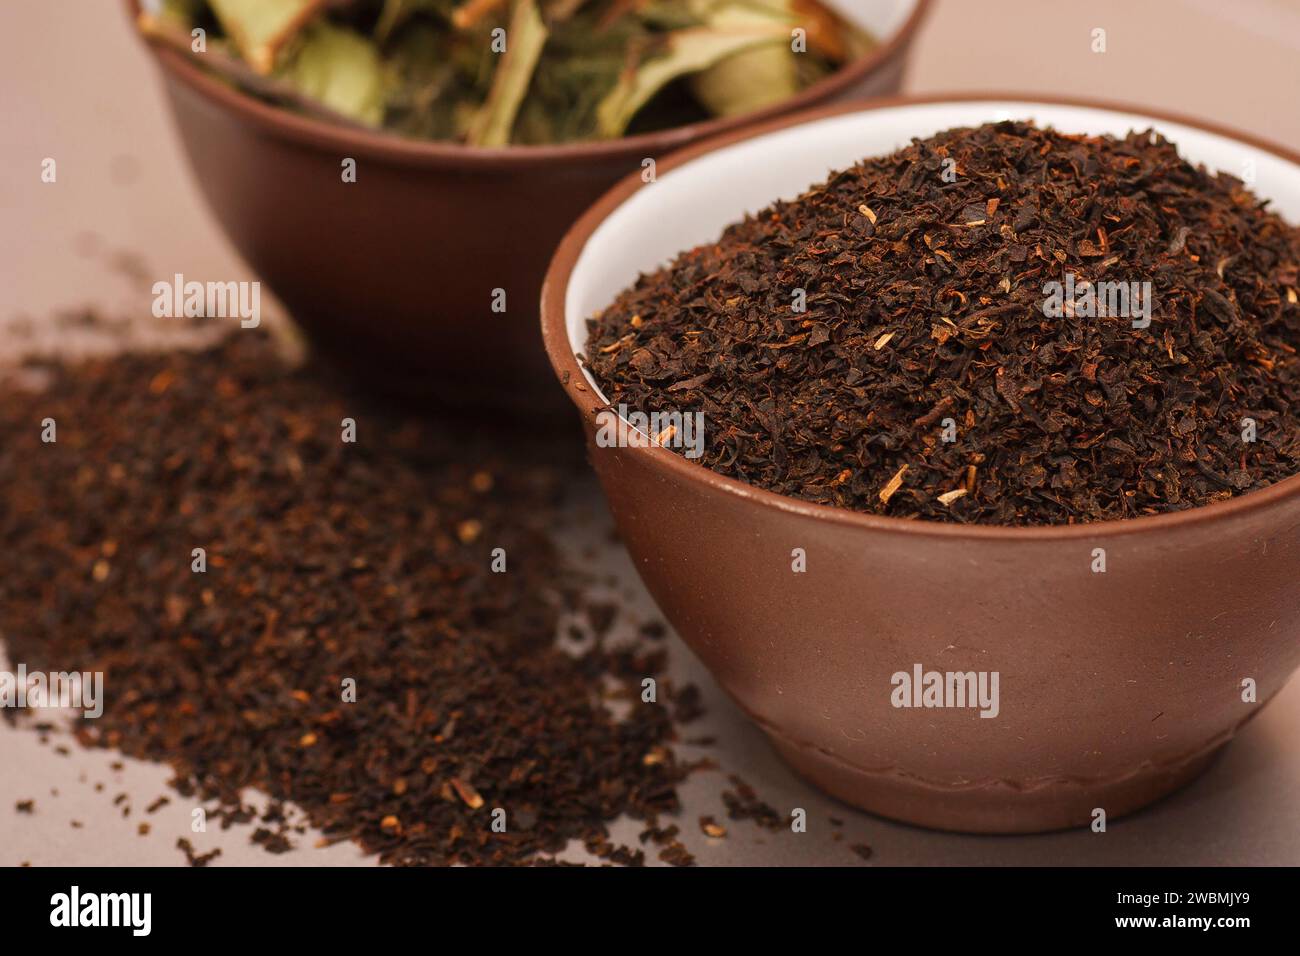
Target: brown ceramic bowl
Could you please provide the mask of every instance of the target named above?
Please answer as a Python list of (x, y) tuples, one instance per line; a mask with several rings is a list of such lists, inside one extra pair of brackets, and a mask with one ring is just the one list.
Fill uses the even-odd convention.
[[(595, 437), (602, 396), (574, 357), (584, 347), (584, 321), (637, 276), (777, 197), (793, 197), (827, 172), (951, 126), (1025, 116), (1073, 132), (1115, 132), (1155, 125), (1192, 158), (1229, 171), (1254, 162), (1257, 189), (1293, 222), (1300, 221), (1300, 155), (1189, 120), (1083, 102), (1027, 102), (985, 97), (886, 100), (869, 106), (822, 110), (795, 125), (783, 120), (698, 145), (662, 164), (656, 184), (625, 180), (579, 220), (559, 246), (542, 292), (543, 335), (551, 362), (585, 422), (590, 455), (634, 564), (665, 615), (723, 686), (795, 768), (838, 798), (885, 816), (942, 829), (976, 832), (1035, 832), (1089, 823), (1098, 807), (1112, 819), (1149, 803), (1195, 777), (1230, 738), (1280, 689), (1300, 660), (1300, 476), (1224, 503), (1166, 515), (1080, 526), (1017, 528), (949, 525), (859, 514), (783, 497), (713, 473), (663, 447), (598, 447)], [(907, 709), (891, 706), (892, 676), (920, 665), (927, 671), (999, 673), (999, 714), (986, 720), (974, 709)], [(806, 550), (807, 572), (792, 573), (792, 550)], [(1243, 680), (1257, 684), (1258, 703), (1243, 702)], [(1094, 549), (1105, 549), (1106, 573), (1093, 573)]]
[[(431, 396), (463, 407), (525, 411), (534, 425), (547, 409), (563, 413), (538, 339), (536, 305), (545, 268), (561, 235), (593, 201), (642, 162), (708, 136), (833, 100), (898, 90), (907, 52), (930, 0), (843, 0), (835, 5), (884, 39), (876, 51), (776, 106), (741, 117), (709, 121), (610, 142), (539, 147), (479, 148), (414, 140), (336, 126), (274, 108), (221, 83), (175, 51), (153, 47), (186, 151), (202, 190), (232, 242), (321, 349), (387, 391)], [(357, 183), (343, 185), (339, 167), (344, 156), (357, 159)], [(506, 289), (506, 313), (494, 313), (491, 307), (494, 288)], [(125, 0), (134, 16), (141, 0)]]

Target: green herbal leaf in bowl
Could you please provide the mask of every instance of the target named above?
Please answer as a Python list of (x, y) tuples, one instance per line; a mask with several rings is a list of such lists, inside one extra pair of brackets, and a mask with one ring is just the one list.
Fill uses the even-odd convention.
[(533, 0), (516, 0), (510, 23), (505, 36), (508, 42), (495, 73), (488, 97), (469, 128), (466, 141), (472, 145), (499, 146), (508, 144), (515, 119), (527, 91), (547, 38), (548, 32)]
[(326, 5), (326, 0), (207, 0), (222, 27), (233, 40), (246, 62), (258, 73), (268, 75), (274, 70), (278, 53), (303, 27), (314, 19)]
[(384, 115), (384, 88), (382, 62), (373, 44), (352, 31), (319, 21), (306, 29), (290, 59), (276, 72), (301, 93), (321, 103), (330, 109), (363, 124), (377, 126), (382, 123)]
[[(223, 80), (276, 105), (337, 123), (366, 125), (400, 135), (493, 147), (601, 140), (749, 112), (786, 99), (870, 48), (874, 41), (816, 0), (161, 0), (161, 15), (141, 14), (139, 28), (151, 40), (189, 56)], [(193, 27), (208, 31), (203, 50), (189, 42)], [(792, 45), (796, 30), (806, 44)]]

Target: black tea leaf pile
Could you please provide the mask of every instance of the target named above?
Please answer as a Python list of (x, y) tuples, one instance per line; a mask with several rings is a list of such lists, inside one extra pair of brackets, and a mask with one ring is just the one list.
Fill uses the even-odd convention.
[[(237, 332), (209, 351), (133, 355), (48, 367), (49, 387), (39, 392), (0, 388), (0, 633), (11, 661), (52, 671), (104, 672), (104, 715), (77, 724), (81, 741), (172, 764), (176, 787), (224, 820), (251, 821), (241, 790), (260, 787), (277, 805), (291, 800), (332, 840), (351, 838), (386, 862), (401, 864), (520, 864), (543, 860), (577, 840), (605, 859), (641, 863), (643, 850), (611, 844), (606, 824), (624, 814), (649, 821), (677, 809), (676, 785), (686, 773), (667, 746), (676, 733), (671, 704), (634, 704), (616, 717), (608, 698), (637, 701), (643, 677), (662, 677), (666, 654), (594, 644), (578, 654), (555, 647), (560, 611), (581, 601), (550, 535), (563, 470), (520, 448), (496, 449), (434, 426), (366, 408), (311, 372), (288, 370), (262, 335)], [(253, 839), (275, 853), (289, 848), (289, 830), (260, 828)], [(355, 420), (356, 442), (342, 441), (344, 418)], [(45, 419), (55, 420), (56, 442), (41, 441)], [(212, 858), (180, 845), (195, 864)]]
[(1246, 493), (1300, 473), (1300, 432), (1294, 410), (1300, 401), (1300, 234), (1232, 176), (1195, 167), (1154, 131), (1120, 137), (1065, 135), (1019, 121), (946, 131), (837, 173), (792, 201), (775, 203), (639, 280), (591, 321), (584, 358), (609, 402), (646, 412), (701, 411), (707, 448), (700, 463), (716, 472), (781, 494), (861, 512), (952, 522), (1042, 526), (1128, 518), (1189, 508)]

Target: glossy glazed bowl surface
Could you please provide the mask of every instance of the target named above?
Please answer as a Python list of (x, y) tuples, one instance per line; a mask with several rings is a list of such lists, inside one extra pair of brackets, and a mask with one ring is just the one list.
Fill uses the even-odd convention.
[[(1149, 803), (1199, 774), (1221, 746), (1279, 690), (1300, 662), (1300, 476), (1224, 503), (1166, 515), (1080, 526), (1016, 528), (953, 525), (858, 514), (787, 498), (715, 474), (663, 447), (601, 447), (595, 439), (604, 398), (575, 358), (585, 342), (585, 321), (638, 276), (777, 198), (791, 198), (835, 169), (953, 126), (1027, 117), (1067, 132), (1116, 133), (1154, 126), (1178, 144), (1185, 157), (1230, 172), (1254, 171), (1254, 189), (1292, 222), (1300, 222), (1300, 156), (1193, 121), (1100, 104), (949, 97), (887, 100), (866, 108), (826, 110), (799, 124), (771, 123), (753, 134), (710, 140), (661, 165), (657, 183), (625, 180), (587, 213), (561, 243), (543, 291), (542, 330), (554, 369), (585, 423), (590, 455), (635, 565), (666, 616), (721, 684), (798, 770), (833, 794), (870, 811), (931, 827), (976, 832), (1033, 832), (1091, 823), (1100, 809), (1111, 819)], [(978, 707), (896, 707), (897, 674), (912, 674), (998, 674), (997, 716), (982, 717)], [(794, 554), (806, 555), (806, 572), (794, 571)]]

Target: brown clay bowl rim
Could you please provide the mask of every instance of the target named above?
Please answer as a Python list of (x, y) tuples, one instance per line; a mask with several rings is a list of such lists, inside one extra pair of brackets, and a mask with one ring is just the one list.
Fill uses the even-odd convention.
[[(608, 141), (537, 146), (480, 147), (403, 137), (397, 134), (338, 125), (269, 105), (245, 92), (222, 83), (180, 53), (145, 41), (162, 68), (197, 92), (261, 128), (299, 142), (339, 151), (344, 155), (361, 154), (394, 162), (438, 168), (461, 168), (477, 164), (488, 168), (560, 165), (577, 161), (663, 154), (689, 142), (743, 128), (812, 106), (841, 93), (905, 52), (934, 0), (916, 0), (906, 20), (874, 50), (779, 103), (739, 116), (718, 118)], [(123, 0), (133, 26), (141, 10), (141, 0)]]
[[(631, 444), (621, 450), (629, 454), (648, 456), (654, 466), (701, 487), (749, 501), (758, 507), (863, 530), (980, 541), (1035, 542), (1116, 536), (1136, 533), (1170, 531), (1238, 516), (1300, 497), (1300, 474), (1229, 500), (1168, 513), (1077, 524), (1026, 526), (969, 525), (867, 514), (777, 494), (719, 474), (662, 446)], [(993, 91), (888, 96), (849, 104), (837, 104), (778, 118), (712, 138), (679, 151), (656, 164), (660, 174), (738, 142), (834, 116), (914, 105), (990, 101), (1027, 105), (1058, 105), (1133, 114), (1154, 120), (1180, 124), (1252, 146), (1300, 167), (1300, 153), (1244, 132), (1179, 113), (1095, 98), (1046, 96)], [(552, 366), (584, 420), (602, 410), (575, 356), (568, 338), (565, 301), (572, 272), (589, 238), (605, 219), (643, 185), (639, 170), (623, 178), (577, 220), (558, 245), (543, 284), (540, 309), (544, 345)]]

